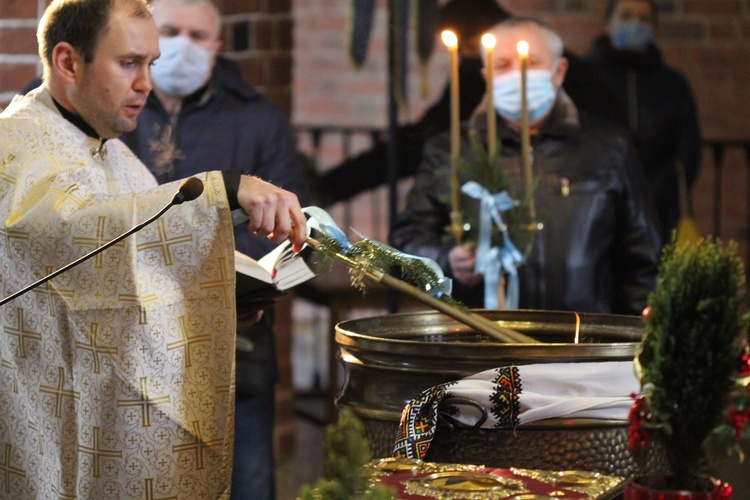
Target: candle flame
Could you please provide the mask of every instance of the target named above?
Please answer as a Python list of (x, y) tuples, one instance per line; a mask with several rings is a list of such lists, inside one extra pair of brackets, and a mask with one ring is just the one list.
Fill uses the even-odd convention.
[(529, 44), (524, 40), (520, 40), (517, 45), (517, 49), (519, 56), (524, 58), (528, 57), (529, 51)]
[(496, 44), (496, 39), (493, 35), (489, 33), (485, 33), (482, 37), (481, 40), (482, 44), (485, 48), (490, 49), (494, 48)]
[(453, 31), (449, 30), (444, 30), (441, 34), (442, 42), (449, 48), (453, 48), (457, 47), (458, 43), (457, 37)]

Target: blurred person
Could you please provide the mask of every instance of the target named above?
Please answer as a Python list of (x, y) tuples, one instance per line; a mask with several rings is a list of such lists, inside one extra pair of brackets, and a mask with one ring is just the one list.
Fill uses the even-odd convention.
[[(244, 83), (237, 65), (220, 55), (221, 14), (213, 0), (152, 0), (153, 15), (159, 32), (160, 57), (152, 67), (154, 88), (138, 118), (138, 128), (123, 135), (122, 139), (162, 183), (191, 176), (208, 164), (224, 170), (237, 169), (248, 175), (256, 176), (295, 193), (304, 201), (303, 178), (295, 139), (281, 109)], [(237, 331), (235, 441), (232, 498), (274, 499), (273, 450), (275, 401), (274, 392), (278, 376), (273, 326), (273, 308), (266, 311), (261, 321), (251, 326), (240, 326)], [(239, 225), (234, 230), (236, 249), (256, 259), (266, 254), (273, 246), (268, 240), (256, 237)]]
[[(528, 76), (532, 166), (535, 187), (533, 197), (543, 228), (536, 233), (524, 263), (518, 268), (520, 285), (520, 307), (526, 309), (570, 310), (597, 313), (640, 314), (655, 283), (660, 244), (657, 226), (635, 151), (626, 132), (616, 125), (596, 118), (579, 109), (562, 88), (568, 67), (559, 35), (543, 22), (527, 18), (511, 18), (488, 30), (497, 38), (493, 88), (501, 166), (508, 180), (510, 193), (524, 194), (524, 175), (520, 153), (521, 89), (520, 62), (516, 51), (517, 41), (526, 40), (531, 47)], [(472, 243), (457, 244), (447, 233), (450, 222), (451, 202), (450, 133), (443, 133), (429, 140), (405, 208), (396, 219), (390, 234), (392, 244), (403, 251), (435, 259), (454, 280), (454, 297), (475, 308), (483, 305), (483, 276), (475, 273), (476, 249)], [(478, 161), (467, 137), (471, 130), (486, 144), (487, 134), (485, 112), (480, 108), (474, 117), (462, 126), (461, 159), (470, 164)], [(470, 180), (463, 170), (460, 185)]]
[[(199, 173), (206, 193), (167, 211), (160, 219), (111, 248), (0, 308), (4, 330), (0, 338), (0, 438), (6, 449), (5, 495), (10, 498), (64, 497), (91, 498), (139, 497), (228, 498), (233, 440), (233, 368), (236, 309), (220, 291), (210, 292), (208, 284), (231, 290), (234, 286), (234, 250), (230, 210), (241, 208), (251, 217), (246, 229), (277, 244), (307, 223), (295, 195), (238, 171)], [(38, 39), (44, 71), (43, 85), (23, 96), (17, 96), (0, 116), (2, 172), (0, 204), (2, 269), (0, 281), (4, 294), (12, 294), (156, 214), (178, 190), (179, 181), (159, 186), (148, 170), (116, 136), (134, 129), (152, 86), (150, 66), (159, 55), (158, 31), (145, 0), (55, 0), (47, 7), (38, 27)], [(303, 230), (291, 236), (296, 251), (304, 244)]]
[(679, 190), (680, 175), (684, 175), (684, 181), (689, 189), (694, 183), (700, 167), (701, 146), (697, 111), (689, 84), (680, 73), (666, 65), (653, 39), (658, 19), (658, 7), (654, 0), (610, 0), (606, 13), (607, 33), (597, 38), (585, 60), (598, 72), (617, 98), (627, 119), (653, 195), (661, 227), (662, 241), (668, 240), (680, 217)]

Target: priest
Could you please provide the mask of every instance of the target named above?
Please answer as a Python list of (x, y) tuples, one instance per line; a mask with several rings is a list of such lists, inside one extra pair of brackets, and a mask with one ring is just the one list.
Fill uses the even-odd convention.
[[(230, 210), (242, 209), (249, 215), (248, 230), (277, 243), (289, 237), (298, 251), (303, 243), (305, 219), (296, 196), (258, 179), (230, 171), (202, 173), (205, 192), (195, 200), (173, 207), (155, 223), (65, 273), (0, 307), (0, 460), (4, 465), (3, 495), (12, 498), (118, 498), (123, 497), (228, 498), (232, 461), (235, 322), (233, 236)], [(179, 189), (178, 183), (160, 185), (116, 136), (133, 129), (151, 88), (150, 66), (159, 55), (158, 32), (145, 0), (53, 0), (40, 21), (38, 40), (44, 68), (43, 85), (25, 96), (18, 96), (0, 116), (0, 286), (5, 297), (118, 236), (162, 209)]]

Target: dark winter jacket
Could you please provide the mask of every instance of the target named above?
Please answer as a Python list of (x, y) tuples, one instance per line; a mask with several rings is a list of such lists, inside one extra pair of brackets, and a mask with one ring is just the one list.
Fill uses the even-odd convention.
[[(637, 158), (625, 131), (615, 130), (614, 126), (583, 114), (579, 116), (570, 98), (562, 91), (550, 117), (532, 139), (536, 210), (543, 227), (534, 240), (527, 259), (520, 267), (520, 307), (527, 309), (570, 310), (585, 312), (639, 314), (646, 304), (648, 293), (654, 288), (659, 254), (660, 242), (652, 206), (649, 202)], [(454, 243), (445, 237), (445, 228), (449, 226), (450, 200), (449, 174), (450, 134), (441, 134), (428, 141), (423, 162), (417, 174), (405, 208), (392, 228), (391, 243), (404, 251), (435, 259), (449, 275), (448, 254)], [(516, 200), (524, 193), (519, 134), (498, 116), (498, 135), (501, 139), (501, 166), (507, 174), (509, 191)], [(467, 130), (472, 129), (486, 142), (486, 126), (482, 112), (463, 126), (462, 158), (470, 162), (474, 161), (474, 153), (467, 139)], [(482, 307), (482, 285), (469, 290), (455, 283), (455, 297), (474, 307)], [(477, 202), (464, 196), (460, 201), (467, 214)], [(460, 184), (470, 179), (462, 167)]]
[[(246, 174), (254, 175), (303, 197), (304, 185), (299, 155), (294, 136), (281, 109), (244, 83), (237, 64), (218, 56), (209, 88), (200, 90), (187, 98), (174, 125), (153, 91), (149, 96), (146, 106), (139, 116), (137, 129), (120, 137), (154, 174), (161, 183), (183, 178), (211, 169), (223, 170), (240, 169)], [(237, 249), (255, 258), (259, 258), (274, 246), (268, 240), (255, 237), (239, 226), (235, 231)]]
[[(140, 114), (136, 130), (124, 135), (122, 139), (155, 175), (160, 183), (183, 178), (208, 170), (240, 169), (246, 174), (254, 175), (297, 194), (305, 204), (304, 184), (299, 156), (294, 136), (281, 109), (244, 83), (237, 65), (218, 56), (210, 84), (186, 99), (174, 124), (153, 91), (149, 96), (146, 106)], [(237, 333), (246, 340), (238, 339), (237, 362), (237, 386), (238, 396), (269, 390), (276, 376), (271, 315), (268, 311), (261, 322)], [(235, 228), (236, 249), (258, 259), (274, 247), (266, 238), (258, 238), (241, 226)]]
[(698, 120), (693, 97), (687, 81), (680, 73), (666, 66), (657, 48), (651, 44), (644, 54), (619, 51), (613, 48), (608, 37), (604, 36), (597, 39), (585, 60), (595, 69), (617, 97), (628, 119), (633, 137), (655, 200), (657, 212), (662, 228), (662, 238), (666, 241), (677, 222), (679, 215), (678, 192), (678, 178), (675, 162), (679, 160), (684, 166), (688, 186), (692, 185), (697, 175), (700, 163), (701, 147)]

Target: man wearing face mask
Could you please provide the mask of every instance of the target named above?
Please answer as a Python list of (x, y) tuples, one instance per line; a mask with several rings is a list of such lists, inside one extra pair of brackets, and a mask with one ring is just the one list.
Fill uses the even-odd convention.
[[(459, 42), (459, 65), (458, 69), (460, 112), (462, 121), (469, 118), (482, 99), (486, 86), (481, 70), (481, 36), (494, 25), (508, 18), (510, 14), (494, 0), (450, 0), (441, 7), (438, 22), (440, 31), (450, 29), (457, 35)], [(350, 198), (368, 189), (372, 189), (386, 182), (387, 144), (385, 140), (376, 142), (372, 149), (350, 159), (322, 174), (318, 179), (318, 204), (325, 205)], [(450, 123), (450, 84), (446, 81), (444, 89), (438, 100), (415, 122), (398, 127), (396, 131), (397, 155), (397, 173), (400, 178), (413, 175), (422, 158), (422, 150), (426, 140), (433, 135), (448, 130)], [(564, 85), (566, 90), (579, 106), (602, 117), (624, 122), (615, 99), (597, 73), (577, 57), (567, 54), (569, 58), (569, 71)]]
[[(525, 190), (524, 174), (520, 157), (521, 81), (520, 64), (516, 49), (518, 40), (529, 42), (528, 101), (532, 152), (531, 162), (537, 218), (542, 225), (529, 247), (525, 261), (519, 268), (520, 295), (519, 306), (526, 309), (568, 310), (598, 313), (640, 314), (655, 283), (660, 244), (655, 217), (649, 202), (637, 157), (625, 131), (580, 111), (562, 88), (569, 62), (562, 56), (562, 40), (549, 26), (530, 18), (511, 18), (489, 30), (497, 39), (494, 61), (494, 104), (498, 115), (497, 138), (500, 142), (500, 166), (508, 180), (508, 190), (514, 199), (521, 199)], [(450, 134), (440, 134), (427, 142), (424, 157), (403, 212), (398, 217), (391, 231), (391, 243), (402, 250), (434, 259), (454, 278), (454, 297), (474, 307), (483, 307), (483, 276), (476, 273), (475, 227), (463, 236), (466, 243), (457, 245), (448, 232), (451, 211), (450, 160)], [(481, 106), (462, 129), (461, 158), (470, 164), (478, 161), (467, 137), (471, 131), (487, 145), (486, 113)], [(460, 203), (468, 214), (479, 201), (463, 196)], [(461, 169), (459, 186), (471, 180), (466, 169)]]
[(676, 71), (666, 66), (658, 49), (652, 40), (657, 21), (657, 4), (652, 0), (610, 0), (606, 16), (608, 33), (596, 39), (586, 59), (607, 83), (623, 108), (653, 194), (662, 230), (662, 237), (665, 242), (677, 224), (679, 215), (678, 186), (679, 169), (683, 168), (687, 187), (691, 186), (696, 178), (700, 163), (700, 137), (696, 108), (690, 88), (684, 77)]
[[(153, 16), (159, 31), (159, 47), (161, 55), (152, 66), (153, 90), (139, 118), (136, 130), (121, 137), (162, 183), (190, 176), (204, 165), (213, 165), (226, 170), (241, 169), (244, 174), (256, 176), (296, 193), (304, 206), (304, 183), (295, 139), (282, 110), (244, 83), (237, 65), (219, 55), (221, 16), (213, 0), (152, 0)], [(273, 325), (273, 309), (265, 311), (261, 322), (250, 326), (239, 326), (237, 330), (235, 432), (234, 468), (232, 478), (232, 498), (274, 499), (273, 450), (274, 394), (277, 372)], [(273, 246), (246, 233), (242, 224), (234, 230), (236, 249), (257, 259), (267, 253)]]

